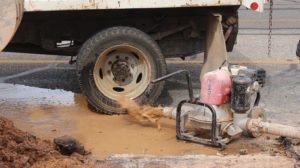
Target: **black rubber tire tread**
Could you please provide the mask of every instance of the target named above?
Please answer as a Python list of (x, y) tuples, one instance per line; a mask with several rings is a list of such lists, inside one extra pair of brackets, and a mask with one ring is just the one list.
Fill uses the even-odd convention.
[[(116, 101), (110, 99), (101, 93), (97, 88), (95, 84), (93, 76), (93, 72), (94, 66), (99, 55), (102, 52), (113, 45), (128, 43), (148, 53), (148, 58), (149, 58), (152, 70), (152, 75), (153, 79), (162, 76), (166, 74), (166, 64), (165, 59), (158, 45), (150, 36), (139, 30), (135, 28), (129, 27), (113, 27), (104, 30), (96, 34), (84, 43), (79, 52), (77, 56), (77, 65), (76, 69), (80, 86), (83, 93), (87, 98), (89, 104), (95, 108), (97, 112), (111, 115), (112, 114), (123, 114), (127, 112), (125, 110), (120, 108)], [(154, 85), (150, 83), (144, 93), (135, 99), (135, 101), (141, 104), (153, 104), (159, 96), (163, 90), (164, 82), (162, 82)]]

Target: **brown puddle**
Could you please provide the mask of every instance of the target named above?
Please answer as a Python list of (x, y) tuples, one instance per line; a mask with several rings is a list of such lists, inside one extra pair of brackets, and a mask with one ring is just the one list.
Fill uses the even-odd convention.
[[(168, 119), (161, 119), (160, 123), (162, 130), (158, 130), (155, 123), (144, 124), (140, 124), (129, 115), (113, 116), (102, 115), (92, 112), (87, 108), (87, 104), (85, 98), (81, 95), (61, 90), (52, 90), (36, 88), (18, 85), (4, 84), (0, 84), (0, 114), (14, 121), (17, 127), (45, 139), (52, 139), (58, 136), (67, 134), (75, 137), (85, 145), (87, 149), (92, 149), (93, 154), (98, 158), (102, 159), (114, 154), (141, 154), (164, 155), (182, 155), (201, 154), (214, 155), (221, 152), (216, 148), (210, 147), (176, 140), (175, 125), (175, 121)], [(223, 153), (232, 154), (237, 154), (241, 148), (246, 148), (251, 153), (259, 153), (264, 147), (268, 148), (271, 140), (267, 140), (263, 137), (258, 139), (249, 139), (239, 140), (229, 145)]]

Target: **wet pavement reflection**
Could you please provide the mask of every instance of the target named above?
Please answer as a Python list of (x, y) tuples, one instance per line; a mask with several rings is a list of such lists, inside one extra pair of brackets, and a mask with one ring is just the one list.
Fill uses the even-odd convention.
[(55, 90), (32, 87), (21, 85), (17, 85), (2, 83), (0, 83), (0, 88), (1, 92), (0, 96), (0, 100), (4, 101), (8, 101), (12, 103), (14, 102), (17, 103), (23, 102), (27, 104), (38, 105), (53, 105), (53, 106), (57, 105), (70, 106), (75, 104), (74, 99), (74, 93), (69, 91), (65, 91), (61, 89), (57, 89)]

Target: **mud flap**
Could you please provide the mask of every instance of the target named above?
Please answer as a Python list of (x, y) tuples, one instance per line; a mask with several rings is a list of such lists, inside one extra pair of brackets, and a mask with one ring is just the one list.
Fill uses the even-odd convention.
[(2, 51), (6, 46), (12, 38), (18, 27), (21, 21), (23, 14), (24, 9), (23, 0), (0, 0), (0, 51)]
[(226, 59), (227, 61), (227, 55), (226, 44), (224, 36), (221, 22), (222, 20), (222, 16), (218, 14), (214, 14), (209, 16), (209, 22), (207, 30), (206, 43), (205, 53), (204, 58), (204, 64), (201, 71), (201, 74), (200, 79), (206, 73), (215, 70), (219, 68)]

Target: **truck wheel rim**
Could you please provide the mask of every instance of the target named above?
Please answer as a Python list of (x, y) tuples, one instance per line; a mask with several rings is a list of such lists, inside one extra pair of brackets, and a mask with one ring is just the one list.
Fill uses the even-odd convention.
[(116, 45), (109, 48), (102, 52), (103, 53), (95, 55), (98, 57), (94, 67), (93, 74), (94, 80), (96, 85), (100, 92), (110, 99), (117, 100), (118, 96), (123, 96), (127, 98), (132, 99), (136, 98), (142, 94), (147, 88), (151, 81), (151, 68), (149, 60), (147, 56), (139, 49), (133, 46), (127, 44), (125, 45)]

